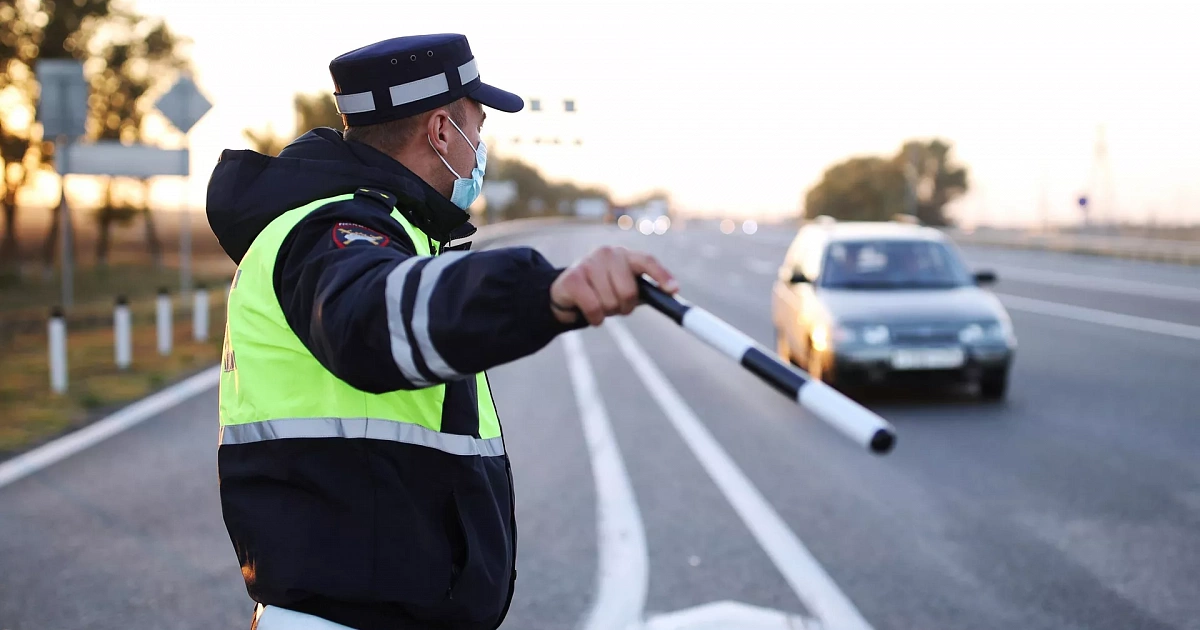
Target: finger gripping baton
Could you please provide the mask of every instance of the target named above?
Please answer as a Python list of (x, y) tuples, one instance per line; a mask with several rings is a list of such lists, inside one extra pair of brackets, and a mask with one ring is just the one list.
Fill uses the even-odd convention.
[(896, 440), (894, 427), (878, 415), (822, 382), (811, 378), (808, 374), (778, 359), (776, 355), (764, 349), (747, 335), (703, 309), (683, 302), (669, 295), (645, 277), (638, 277), (640, 301), (669, 317), (686, 330), (736, 361), (742, 366), (776, 389), (788, 396), (857, 443), (878, 454), (889, 453)]

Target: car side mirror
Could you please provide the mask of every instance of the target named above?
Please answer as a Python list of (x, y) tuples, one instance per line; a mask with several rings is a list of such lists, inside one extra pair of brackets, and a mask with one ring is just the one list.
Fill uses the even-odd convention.
[(792, 284), (808, 283), (809, 281), (802, 272), (794, 270), (789, 281)]
[(974, 274), (974, 280), (976, 285), (981, 286), (985, 286), (997, 283), (997, 276), (995, 272), (991, 271), (979, 271)]

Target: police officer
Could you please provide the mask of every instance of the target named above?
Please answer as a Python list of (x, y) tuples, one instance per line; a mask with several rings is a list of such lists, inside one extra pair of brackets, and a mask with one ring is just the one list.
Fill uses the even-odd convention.
[(647, 254), (601, 247), (567, 269), (555, 267), (533, 249), (522, 247), (470, 252), (453, 243), (474, 233), (467, 209), (479, 194), (487, 158), (480, 134), (486, 107), (508, 113), (522, 109), (522, 98), (481, 82), (479, 69), (465, 36), (429, 35), (390, 39), (339, 56), (329, 65), (346, 130), (311, 129), (273, 158), (250, 151), (225, 150), (210, 179), (207, 208), (209, 223), (225, 251), (238, 265), (230, 290), (220, 389), (219, 477), (223, 515), (250, 597), (258, 603), (254, 622), (258, 628), (347, 627), (363, 630), (444, 628), (492, 630), (503, 621), (513, 595), (516, 546), (512, 481), (501, 428), (484, 370), (537, 352), (560, 333), (630, 312), (637, 304), (636, 278), (644, 273), (674, 293), (673, 277)]

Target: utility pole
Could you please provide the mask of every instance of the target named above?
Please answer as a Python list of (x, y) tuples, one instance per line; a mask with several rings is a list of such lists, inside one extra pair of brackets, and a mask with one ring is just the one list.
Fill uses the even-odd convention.
[(1097, 128), (1097, 135), (1093, 153), (1093, 158), (1088, 197), (1091, 205), (1091, 216), (1095, 217), (1098, 224), (1105, 230), (1115, 229), (1117, 221), (1112, 173), (1105, 136), (1105, 126), (1101, 123)]
[(917, 215), (917, 191), (916, 189), (919, 177), (917, 165), (919, 159), (918, 148), (915, 142), (909, 144), (906, 154), (905, 174), (906, 182), (906, 209), (908, 214), (915, 218)]

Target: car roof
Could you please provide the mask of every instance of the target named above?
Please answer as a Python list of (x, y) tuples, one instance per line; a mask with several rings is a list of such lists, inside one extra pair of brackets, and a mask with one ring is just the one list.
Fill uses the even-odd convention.
[(829, 241), (844, 241), (864, 239), (883, 240), (907, 240), (944, 241), (947, 237), (940, 231), (931, 227), (886, 221), (854, 221), (850, 222), (808, 223), (802, 229), (819, 232)]

